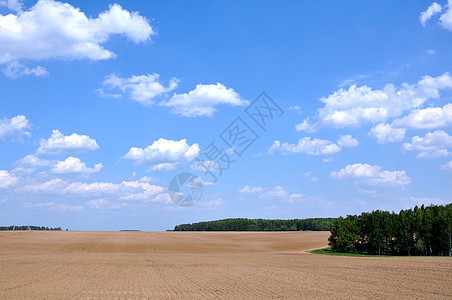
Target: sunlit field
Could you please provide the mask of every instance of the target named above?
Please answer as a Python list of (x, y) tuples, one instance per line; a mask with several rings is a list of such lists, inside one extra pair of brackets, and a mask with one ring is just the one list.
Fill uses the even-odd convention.
[(0, 299), (20, 298), (61, 299), (67, 298), (104, 299), (128, 298), (133, 299), (153, 298), (166, 299), (262, 299), (345, 298), (446, 299), (452, 295), (452, 259), (445, 257), (347, 257), (311, 254), (305, 250), (326, 247), (329, 232), (149, 232), (0, 232)]

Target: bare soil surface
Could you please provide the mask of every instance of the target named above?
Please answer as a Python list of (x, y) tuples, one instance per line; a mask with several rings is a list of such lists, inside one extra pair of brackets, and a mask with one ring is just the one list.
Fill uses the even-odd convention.
[(447, 257), (351, 257), (308, 254), (305, 250), (326, 247), (329, 232), (41, 232), (37, 231), (25, 232), (0, 232), (0, 299), (324, 299), (328, 298), (345, 299), (380, 298), (403, 299), (452, 299), (452, 259)]

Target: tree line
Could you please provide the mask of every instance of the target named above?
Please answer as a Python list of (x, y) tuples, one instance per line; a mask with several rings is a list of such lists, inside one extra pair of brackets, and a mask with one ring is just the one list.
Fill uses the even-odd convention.
[(257, 219), (235, 218), (225, 219), (219, 220), (177, 225), (174, 227), (174, 231), (326, 231), (330, 230), (332, 224), (335, 219), (333, 218), (319, 218), (297, 219), (286, 220), (268, 219)]
[(13, 226), (0, 226), (0, 230), (36, 230), (40, 231), (47, 230), (60, 231), (63, 230), (59, 227), (54, 228), (50, 227), (38, 226), (17, 226), (11, 225)]
[(333, 251), (352, 253), (388, 255), (452, 256), (452, 204), (442, 206), (438, 205), (416, 207), (412, 209), (402, 210), (398, 213), (378, 210), (368, 213), (337, 218), (332, 224), (329, 243)]

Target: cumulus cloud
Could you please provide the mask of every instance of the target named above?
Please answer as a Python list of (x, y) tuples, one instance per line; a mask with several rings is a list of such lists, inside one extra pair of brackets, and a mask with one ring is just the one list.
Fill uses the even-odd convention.
[(230, 88), (229, 89), (221, 83), (206, 85), (198, 84), (195, 89), (188, 93), (180, 94), (175, 93), (169, 100), (161, 102), (158, 104), (172, 108), (171, 113), (187, 117), (212, 116), (217, 110), (215, 106), (223, 104), (228, 104), (234, 106), (241, 106), (248, 105), (249, 101), (241, 99), (237, 92)]
[(8, 188), (14, 185), (19, 181), (19, 177), (17, 177), (5, 170), (0, 170), (0, 189)]
[(46, 167), (50, 167), (56, 164), (56, 161), (46, 160), (47, 159), (42, 159), (32, 154), (30, 154), (21, 159), (20, 159), (14, 163), (15, 168), (12, 172), (17, 173), (29, 174), (33, 173), (36, 169)]
[(32, 127), (30, 125), (26, 117), (22, 115), (18, 115), (18, 116), (8, 119), (9, 118), (0, 119), (0, 139), (2, 139), (8, 136), (28, 136), (32, 134), (26, 130)]
[(58, 174), (88, 174), (95, 173), (99, 172), (102, 168), (103, 167), (102, 163), (95, 164), (93, 168), (91, 168), (87, 167), (85, 163), (81, 162), (79, 158), (73, 157), (72, 156), (67, 158), (67, 159), (63, 161), (59, 161), (50, 171), (51, 173)]
[[(53, 58), (62, 59), (82, 59), (99, 60), (112, 58), (116, 55), (102, 46), (114, 34), (124, 35), (135, 43), (148, 41), (154, 32), (147, 19), (136, 12), (129, 12), (117, 4), (111, 5), (108, 10), (102, 13), (96, 18), (87, 17), (85, 13), (69, 4), (51, 0), (40, 0), (32, 7), (26, 11), (15, 14), (0, 15), (0, 63), (4, 63), (23, 59), (36, 60)], [(15, 1), (7, 1), (12, 4)]]
[(411, 183), (411, 179), (407, 176), (405, 171), (381, 171), (381, 167), (377, 165), (361, 164), (351, 164), (353, 165), (348, 165), (344, 168), (338, 171), (334, 171), (330, 173), (330, 176), (335, 179), (354, 179), (361, 183), (378, 186), (403, 186), (407, 185)]
[(71, 182), (58, 178), (57, 178), (43, 182), (34, 183), (21, 186), (15, 189), (16, 193), (51, 195), (85, 197), (103, 197), (101, 198), (114, 197), (123, 200), (132, 200), (155, 201), (158, 195), (164, 192), (164, 188), (147, 183), (136, 181), (124, 181), (120, 183), (102, 182), (84, 183), (86, 182)]
[[(119, 89), (123, 94), (127, 92), (129, 93), (129, 97), (141, 104), (147, 106), (154, 104), (153, 99), (158, 96), (169, 92), (173, 90), (177, 87), (179, 80), (175, 78), (171, 79), (167, 87), (166, 87), (159, 81), (160, 75), (158, 74), (139, 75), (139, 76), (134, 75), (129, 78), (120, 78), (113, 74), (111, 74), (105, 78), (103, 85), (112, 89)], [(103, 89), (99, 90), (100, 95), (109, 97), (111, 95), (115, 98), (117, 98), (118, 94), (106, 94)]]
[(417, 158), (429, 158), (446, 157), (452, 154), (448, 150), (452, 148), (452, 136), (445, 132), (441, 130), (436, 131), (427, 133), (424, 137), (415, 136), (411, 138), (411, 143), (404, 143), (402, 146), (402, 152), (415, 151), (420, 152), (417, 154)]
[(32, 209), (39, 209), (55, 211), (63, 212), (72, 211), (82, 211), (84, 210), (83, 206), (77, 206), (62, 204), (57, 203), (53, 202), (48, 202), (44, 203), (35, 203), (37, 204), (26, 203), (22, 206), (25, 208)]
[(358, 87), (354, 84), (348, 89), (340, 89), (327, 97), (321, 98), (320, 101), (324, 103), (324, 107), (320, 108), (318, 113), (316, 122), (312, 122), (311, 118), (307, 118), (301, 123), (295, 126), (297, 130), (311, 132), (323, 127), (343, 128), (344, 127), (356, 127), (366, 124), (380, 123), (392, 118), (400, 117), (404, 112), (421, 107), (427, 100), (431, 99), (438, 98), (440, 90), (452, 88), (452, 78), (448, 72), (438, 77), (424, 76), (417, 84), (411, 85), (404, 82), (398, 90), (393, 84), (388, 84), (382, 89), (373, 89), (367, 86)]
[(261, 199), (272, 198), (288, 198), (289, 194), (284, 188), (280, 186), (276, 186), (276, 187), (270, 190), (265, 191), (259, 195), (260, 200)]
[(359, 141), (351, 136), (352, 135), (342, 135), (344, 136), (340, 136), (340, 137), (337, 141), (337, 145), (341, 147), (356, 147), (359, 145)]
[(377, 143), (381, 144), (385, 143), (396, 142), (404, 141), (402, 140), (405, 138), (406, 130), (405, 128), (395, 128), (388, 124), (382, 123), (380, 123), (373, 127), (369, 133), (369, 135), (377, 139)]
[(444, 165), (441, 166), (441, 169), (447, 171), (452, 171), (452, 160), (450, 161)]
[(252, 187), (248, 185), (247, 185), (238, 191), (241, 193), (257, 193), (263, 191), (263, 188), (261, 187)]
[(52, 161), (48, 160), (42, 159), (32, 154), (30, 154), (19, 160), (15, 163), (15, 164), (19, 166), (30, 167), (43, 167), (50, 166), (54, 164)]
[(449, 103), (442, 107), (431, 107), (423, 109), (417, 109), (412, 111), (406, 116), (402, 118), (394, 120), (392, 124), (393, 126), (402, 128), (419, 129), (434, 129), (444, 127), (448, 127), (452, 126), (452, 103)]
[(3, 73), (4, 73), (6, 77), (13, 78), (17, 78), (26, 75), (33, 75), (37, 77), (42, 77), (48, 75), (48, 74), (47, 70), (43, 67), (42, 66), (38, 66), (33, 68), (29, 68), (26, 66), (17, 61), (13, 61), (13, 62), (8, 63), (6, 68), (3, 69)]
[(331, 141), (308, 137), (300, 138), (297, 144), (293, 144), (283, 143), (282, 145), (280, 141), (275, 141), (268, 151), (270, 155), (277, 151), (284, 153), (282, 154), (293, 153), (301, 153), (318, 156), (319, 155), (331, 155), (335, 154), (342, 149), (337, 145), (332, 142)]
[(0, 7), (6, 7), (10, 10), (19, 13), (21, 13), (23, 9), (23, 4), (21, 0), (0, 0)]
[(40, 168), (50, 168), (49, 172), (53, 174), (90, 174), (99, 172), (103, 167), (102, 163), (97, 164), (92, 168), (87, 167), (85, 163), (81, 162), (79, 158), (73, 157), (72, 156), (67, 158), (63, 161), (53, 160), (48, 160), (40, 158), (33, 154), (30, 154), (19, 160), (14, 163), (15, 168), (13, 171), (14, 174), (31, 174)]
[(443, 7), (439, 4), (435, 2), (434, 2), (426, 10), (422, 12), (421, 13), (419, 18), (422, 25), (423, 26), (425, 27), (427, 22), (436, 14), (441, 12), (442, 8)]
[[(435, 2), (428, 7), (426, 11), (421, 12), (420, 16), (420, 20), (421, 24), (425, 27), (427, 23), (433, 16), (442, 12), (444, 7), (440, 7), (442, 6)], [(448, 30), (452, 30), (452, 1), (448, 0), (444, 13), (440, 15), (439, 22), (440, 26)]]
[(445, 13), (441, 15), (440, 19), (440, 23), (443, 28), (450, 30), (452, 30), (452, 0), (448, 0), (447, 9)]
[(150, 165), (149, 171), (170, 170), (175, 168), (179, 165), (193, 160), (198, 155), (200, 150), (198, 144), (188, 145), (185, 138), (178, 141), (164, 139), (163, 137), (158, 140), (153, 142), (153, 144), (144, 148), (132, 147), (129, 151), (123, 158), (124, 159), (132, 161), (137, 165)]
[(57, 130), (53, 130), (50, 138), (46, 140), (41, 138), (40, 146), (37, 150), (36, 154), (58, 154), (74, 152), (79, 153), (81, 152), (92, 151), (99, 149), (97, 142), (93, 139), (86, 135), (81, 135), (74, 133), (68, 136), (64, 136), (61, 132)]

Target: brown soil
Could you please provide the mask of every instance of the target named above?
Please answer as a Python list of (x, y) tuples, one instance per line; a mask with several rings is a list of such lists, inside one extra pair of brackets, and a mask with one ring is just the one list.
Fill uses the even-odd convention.
[(327, 246), (328, 232), (147, 232), (16, 232), (0, 232), (0, 299), (165, 299), (317, 299), (336, 298), (344, 299), (357, 298), (426, 299), (452, 299), (452, 259), (445, 257), (348, 257), (308, 254), (304, 250)]

